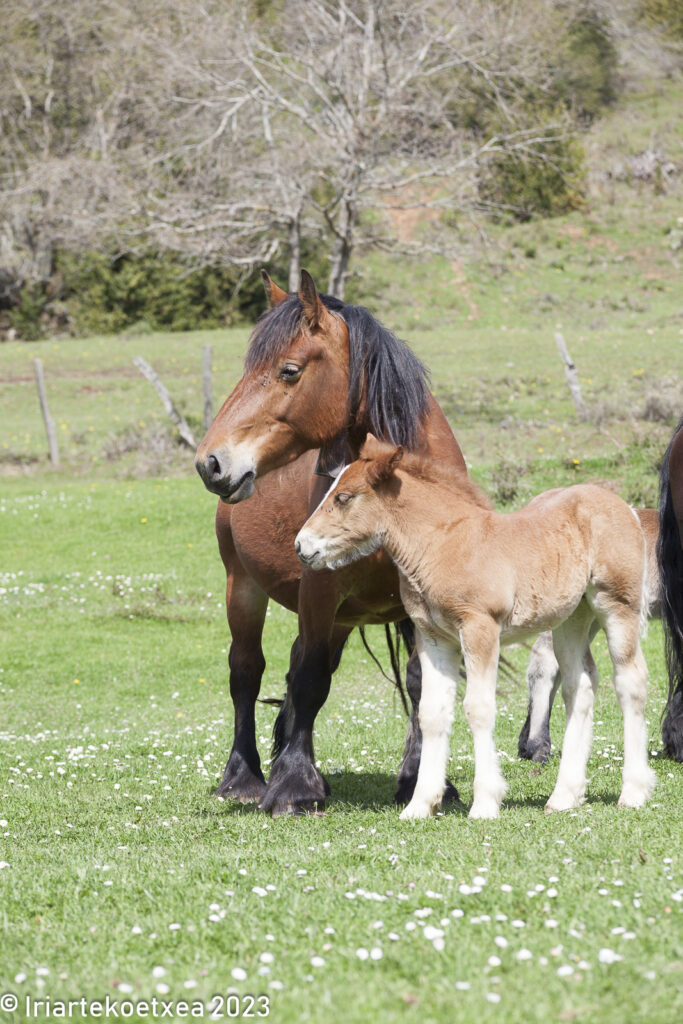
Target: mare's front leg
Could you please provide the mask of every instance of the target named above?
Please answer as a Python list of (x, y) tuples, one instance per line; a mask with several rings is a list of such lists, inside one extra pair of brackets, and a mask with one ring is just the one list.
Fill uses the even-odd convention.
[(559, 666), (553, 650), (552, 632), (541, 633), (531, 650), (527, 674), (527, 679), (529, 690), (529, 705), (528, 714), (519, 736), (518, 745), (518, 757), (536, 762), (545, 762), (550, 757), (551, 749), (550, 720), (553, 703), (561, 681)]
[(477, 615), (469, 618), (461, 627), (461, 640), (466, 669), (467, 681), (464, 703), (465, 716), (473, 736), (475, 764), (475, 770), (472, 806), (469, 813), (470, 818), (488, 819), (497, 818), (507, 787), (500, 770), (494, 739), (494, 730), (496, 711), (496, 687), (500, 642), (500, 630), (496, 620), (484, 615)]
[(403, 820), (430, 817), (440, 805), (444, 794), (449, 747), (450, 730), (452, 722), (460, 658), (460, 651), (455, 644), (440, 640), (436, 641), (424, 636), (416, 626), (416, 645), (420, 661), (422, 680), (419, 708), (419, 722), (422, 735), (422, 746), (416, 785), (410, 802), (400, 815)]
[[(397, 781), (397, 788), (394, 798), (395, 803), (399, 805), (406, 804), (410, 801), (414, 793), (420, 764), (422, 747), (422, 735), (419, 723), (419, 711), (422, 682), (420, 662), (417, 650), (413, 650), (409, 659), (406, 671), (406, 688), (411, 704), (411, 713), (407, 729), (403, 755)], [(459, 801), (459, 795), (455, 786), (447, 778), (443, 799), (444, 804)]]
[(272, 766), (268, 783), (258, 806), (274, 815), (323, 810), (329, 787), (315, 765), (313, 730), (316, 717), (328, 696), (335, 654), (343, 645), (350, 632), (349, 628), (333, 627), (334, 618), (339, 598), (330, 573), (326, 570), (315, 574), (304, 571), (300, 590), (299, 611), (299, 636), (290, 667), (282, 728), (282, 748)]
[(232, 638), (229, 652), (230, 690), (234, 708), (234, 742), (222, 779), (217, 789), (217, 795), (243, 802), (259, 802), (265, 789), (265, 781), (261, 768), (255, 733), (255, 705), (259, 692), (265, 664), (261, 643), (268, 598), (244, 571), (235, 556), (234, 561), (226, 564), (228, 575), (226, 590), (227, 615)]

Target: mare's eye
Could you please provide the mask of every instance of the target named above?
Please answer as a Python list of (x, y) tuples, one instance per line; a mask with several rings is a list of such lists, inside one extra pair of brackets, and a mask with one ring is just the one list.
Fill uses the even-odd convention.
[(302, 371), (302, 368), (296, 364), (292, 363), (286, 363), (280, 370), (278, 375), (280, 379), (290, 382), (297, 380)]
[(353, 495), (343, 492), (339, 492), (335, 497), (335, 503), (342, 506), (346, 505), (351, 499)]

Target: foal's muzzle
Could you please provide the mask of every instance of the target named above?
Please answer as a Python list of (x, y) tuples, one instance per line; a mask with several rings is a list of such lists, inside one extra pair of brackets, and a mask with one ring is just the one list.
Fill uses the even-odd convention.
[(309, 568), (316, 569), (324, 568), (326, 564), (319, 546), (301, 531), (295, 541), (295, 549), (300, 561)]

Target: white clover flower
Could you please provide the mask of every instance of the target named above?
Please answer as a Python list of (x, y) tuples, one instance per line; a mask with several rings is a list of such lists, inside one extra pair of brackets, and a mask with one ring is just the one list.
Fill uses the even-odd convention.
[(605, 964), (611, 964), (623, 960), (623, 957), (609, 948), (603, 947), (598, 951), (598, 961)]

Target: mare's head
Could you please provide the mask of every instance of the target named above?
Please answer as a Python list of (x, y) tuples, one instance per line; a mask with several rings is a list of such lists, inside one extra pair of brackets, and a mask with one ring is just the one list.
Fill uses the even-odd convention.
[(295, 543), (297, 554), (303, 563), (313, 569), (336, 569), (375, 552), (382, 546), (385, 520), (382, 501), (383, 492), (390, 486), (394, 473), (404, 454), (402, 446), (388, 445), (369, 434), (358, 459), (343, 470), (321, 503), (299, 532)]
[(326, 460), (335, 459), (337, 446), (348, 436), (355, 445), (370, 430), (378, 436), (409, 448), (415, 445), (428, 409), (429, 398), (424, 367), (406, 345), (380, 324), (368, 311), (319, 294), (309, 273), (302, 271), (299, 294), (287, 295), (263, 273), (271, 308), (259, 319), (249, 343), (243, 377), (219, 411), (197, 451), (196, 467), (207, 488), (232, 504), (251, 496), (255, 479), (298, 458), (305, 451), (322, 447)]
[(349, 338), (344, 321), (332, 307), (337, 300), (322, 301), (311, 277), (304, 270), (298, 295), (287, 295), (265, 276), (264, 280), (271, 307), (259, 320), (250, 340), (243, 376), (216, 416), (198, 449), (195, 465), (207, 488), (232, 504), (252, 495), (255, 477), (294, 460), (306, 450), (318, 447), (329, 437), (340, 433), (345, 426), (348, 384)]

